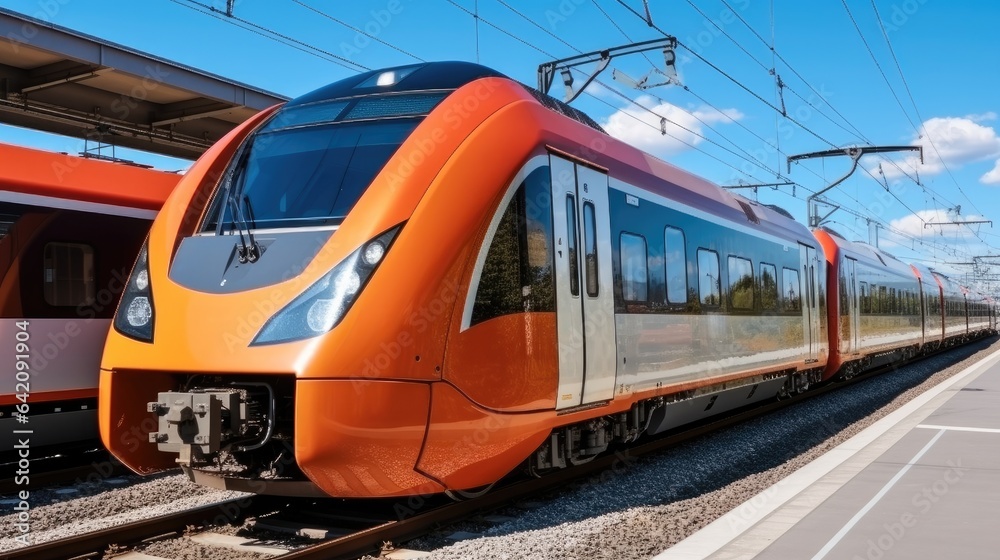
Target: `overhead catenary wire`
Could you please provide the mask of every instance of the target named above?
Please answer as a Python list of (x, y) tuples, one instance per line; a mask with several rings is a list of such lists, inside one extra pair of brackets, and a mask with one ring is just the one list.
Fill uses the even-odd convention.
[(359, 70), (370, 71), (369, 67), (336, 54), (260, 25), (234, 15), (227, 15), (224, 11), (220, 11), (212, 6), (196, 0), (168, 0), (171, 2), (252, 32), (274, 41), (281, 43), (306, 53), (331, 62), (355, 72)]
[(862, 31), (848, 5), (846, 0), (841, 0), (844, 8), (848, 15), (850, 20), (862, 41), (867, 51), (871, 57), (897, 104), (907, 120), (916, 131), (920, 129), (913, 121), (903, 105), (896, 92), (881, 66), (874, 54)]
[(357, 33), (421, 62), (426, 62), (423, 58), (381, 39), (377, 36), (366, 31), (353, 26), (331, 15), (300, 0), (290, 0), (293, 2), (315, 13)]
[[(772, 169), (734, 142), (726, 138), (730, 143), (746, 155), (742, 155), (702, 134), (667, 117), (633, 99), (599, 79), (593, 82), (600, 85), (613, 94), (666, 122), (671, 124), (747, 162), (780, 176), (780, 172)], [(583, 53), (580, 49), (548, 30), (503, 0), (496, 1), (521, 18), (540, 30), (578, 53)], [(693, 113), (677, 107), (690, 115), (708, 128), (725, 137), (702, 119)], [(693, 148), (698, 148), (662, 130), (661, 134), (669, 136)], [(664, 100), (652, 94), (647, 94), (664, 104)], [(554, 59), (553, 55), (539, 51)], [(646, 124), (655, 129), (652, 124), (641, 121)]]
[[(772, 42), (770, 45), (759, 33), (725, 0), (720, 0), (741, 23), (749, 29), (754, 36), (772, 51), (773, 56), (775, 56), (784, 63), (786, 67), (808, 87), (815, 94), (825, 101), (825, 97), (818, 91), (797, 71), (777, 51), (773, 44), (773, 37), (774, 33), (773, 26), (773, 13), (772, 16)], [(766, 66), (759, 60), (755, 57), (735, 39), (715, 22), (710, 18), (690, 0), (686, 0), (697, 12), (714, 26), (725, 36), (736, 45), (755, 62), (761, 67), (766, 69)], [(873, 144), (862, 132), (831, 104), (828, 101), (827, 104), (833, 112), (837, 114), (841, 119), (857, 133), (859, 137), (869, 144)], [(925, 192), (930, 190), (927, 186), (920, 182), (918, 178), (910, 175), (909, 173), (902, 169), (897, 161), (888, 158), (887, 161), (901, 173), (923, 189)], [(847, 131), (844, 127), (832, 119), (831, 119), (817, 107), (798, 93), (793, 88), (789, 87), (785, 84), (786, 89), (787, 89), (804, 102), (817, 109), (817, 112), (825, 117), (832, 123)], [(895, 193), (891, 191), (889, 192), (905, 207), (913, 213), (913, 215), (920, 219), (920, 215), (915, 212)], [(956, 185), (964, 196), (968, 199), (968, 197), (957, 183), (956, 180)], [(635, 14), (635, 11), (630, 8), (620, 0), (618, 1)], [(866, 172), (874, 179), (870, 171), (866, 167)], [(772, 68), (769, 72), (775, 73), (776, 69)], [(947, 168), (939, 154), (939, 159), (941, 159), (947, 170)], [(869, 46), (869, 54), (873, 53), (872, 52)], [(914, 102), (914, 108), (916, 112), (916, 107)], [(868, 47), (867, 42), (865, 42), (866, 47)], [(660, 32), (666, 34), (663, 30)], [(879, 20), (880, 26), (881, 24), (881, 20)], [(879, 67), (880, 73), (881, 71), (881, 67)], [(860, 35), (860, 29), (858, 28), (859, 33)], [(918, 116), (919, 119), (919, 112), (917, 112)], [(897, 102), (899, 102), (898, 97), (897, 98)], [(883, 77), (885, 78), (884, 72)]]
[[(696, 50), (690, 47), (678, 39), (677, 44), (685, 49), (695, 57), (724, 77), (759, 101), (779, 113), (783, 113), (776, 105), (766, 99), (758, 93), (754, 91), (718, 66), (707, 59)], [(800, 128), (830, 147), (837, 148), (836, 144), (805, 125), (798, 120), (791, 116), (786, 115), (785, 117)], [(645, 22), (645, 18), (623, 0), (617, 0), (616, 1)], [(667, 38), (672, 36), (656, 24), (652, 22), (651, 26)]]
[[(490, 27), (548, 57), (554, 59), (558, 58), (556, 55), (528, 42), (515, 34), (510, 32), (480, 15), (477, 20)], [(756, 177), (724, 160), (668, 132), (665, 135), (695, 150), (700, 152), (737, 172), (759, 182)], [(599, 80), (595, 82), (614, 94), (620, 96), (629, 102), (661, 118), (666, 118), (661, 115), (652, 112), (624, 94), (612, 88), (607, 84)], [(656, 126), (641, 119), (625, 110), (624, 114), (642, 124), (660, 132)], [(498, 1), (513, 12), (547, 32), (536, 23), (502, 1)], [(453, 0), (445, 0), (472, 17), (473, 13)], [(619, 109), (607, 101), (591, 94), (586, 94), (613, 109)], [(707, 139), (703, 136), (667, 119), (672, 123), (718, 146), (718, 144)], [(569, 48), (578, 52), (582, 52), (563, 40), (559, 39)], [(728, 148), (721, 147), (732, 153)]]
[[(752, 158), (752, 161), (719, 144), (696, 132), (673, 121), (669, 121), (673, 124), (699, 137), (748, 162), (774, 174), (778, 177), (783, 179), (787, 179), (778, 171), (771, 169), (755, 158)], [(503, 0), (496, 0), (502, 5), (532, 25), (560, 42), (569, 48), (579, 53), (582, 51), (563, 39), (555, 35), (521, 12), (513, 8)], [(614, 94), (660, 118), (664, 118), (651, 108), (646, 107), (637, 101), (630, 98), (614, 88), (597, 79), (595, 82)], [(669, 135), (674, 139), (692, 148), (697, 149), (716, 160), (721, 162), (734, 169), (746, 175), (751, 176), (747, 173), (716, 157), (700, 149), (695, 146), (672, 135)], [(894, 197), (902, 206), (915, 215), (920, 216), (914, 212), (898, 195), (890, 191), (890, 195)], [(537, 47), (533, 48), (551, 58), (557, 58), (552, 54), (547, 52)], [(626, 36), (626, 39), (631, 40), (625, 31), (616, 25), (621, 33)], [(653, 125), (640, 119), (636, 119), (651, 127), (655, 129)], [(875, 179), (869, 170), (865, 170), (873, 179)], [(505, 33), (513, 37), (514, 35), (507, 32), (501, 29)], [(602, 10), (600, 11), (608, 18), (607, 13)], [(637, 118), (626, 111), (625, 113), (634, 118)], [(600, 101), (614, 108), (604, 100)], [(863, 206), (860, 201), (854, 200), (861, 206)], [(657, 29), (662, 33), (666, 34), (661, 29)], [(870, 220), (872, 218), (864, 217), (864, 219)], [(495, 28), (500, 29), (499, 27), (494, 25)], [(885, 228), (888, 229), (888, 223)], [(657, 96), (650, 96), (655, 98)]]
[[(872, 0), (871, 4), (881, 31), (898, 72), (901, 80), (917, 117), (920, 121), (922, 125), (926, 122), (921, 115), (913, 95), (906, 80), (899, 62), (874, 0)], [(971, 204), (976, 212), (982, 214), (970, 197), (964, 191), (939, 151), (930, 134), (925, 131), (928, 142), (940, 161), (943, 167), (962, 195)], [(919, 129), (916, 133), (920, 134)]]
[[(551, 58), (558, 58), (553, 55), (539, 48), (529, 44), (519, 37), (484, 19), (484, 23), (527, 45)], [(537, 27), (550, 35), (552, 34), (540, 26), (535, 22), (517, 10), (510, 9), (524, 19), (531, 22), (533, 26)], [(890, 191), (890, 193), (901, 205), (909, 210), (913, 214), (920, 218), (918, 214), (911, 209), (897, 194)], [(882, 224), (881, 220), (872, 218), (853, 211), (850, 213), (857, 215), (858, 217), (867, 221), (874, 221)], [(743, 88), (742, 84), (738, 84), (733, 78), (710, 63), (702, 58), (703, 61), (710, 66), (712, 66), (729, 79)], [(699, 151), (719, 161), (720, 159), (686, 142), (681, 141), (682, 143)], [(727, 162), (721, 162), (726, 164), (729, 167), (745, 175), (753, 177), (750, 174), (733, 166)], [(599, 85), (603, 86), (610, 91), (615, 92), (616, 95), (624, 96), (624, 94), (622, 94), (613, 88), (608, 87), (607, 84), (603, 84), (598, 81)], [(646, 20), (641, 15), (636, 13), (634, 9), (631, 8), (619, 0), (619, 2), (639, 17), (645, 22)], [(579, 50), (575, 48), (570, 44), (561, 38), (556, 37), (559, 41), (570, 48), (579, 52)], [(884, 229), (891, 232), (896, 233), (895, 228), (892, 228), (889, 224), (885, 224), (883, 228)], [(670, 36), (666, 33), (655, 24), (652, 26), (665, 36)], [(913, 241), (922, 244), (926, 242), (920, 238), (910, 237)], [(819, 136), (809, 129), (796, 122), (800, 127), (816, 136)], [(615, 107), (603, 99), (598, 99), (603, 103), (615, 109)], [(655, 129), (655, 126), (642, 120), (642, 122), (651, 128)], [(767, 105), (776, 110), (776, 107), (762, 99)], [(626, 112), (624, 113), (637, 120), (640, 120), (630, 113)], [(855, 199), (855, 202), (861, 207), (865, 206), (859, 201)], [(629, 100), (629, 102), (635, 104), (635, 101), (625, 96), (625, 98)], [(616, 25), (619, 29), (619, 31), (625, 31), (620, 28), (621, 27)], [(830, 143), (821, 137), (820, 139), (830, 144)], [(455, 4), (452, 0), (448, 0), (450, 3)], [(671, 135), (674, 139), (679, 140), (675, 136)], [(902, 232), (899, 232), (900, 235), (906, 235)], [(870, 176), (871, 175), (870, 171), (866, 169)], [(602, 9), (601, 9), (602, 13), (607, 13)], [(505, 1), (500, 3), (506, 5)], [(900, 170), (905, 175), (905, 171)], [(693, 52), (696, 56), (699, 54)], [(754, 96), (759, 98), (758, 94)], [(766, 166), (762, 167), (766, 170)], [(794, 119), (789, 119), (794, 122)], [(921, 183), (917, 182), (918, 186)], [(759, 180), (755, 178), (754, 180)], [(598, 7), (600, 9), (599, 4)]]

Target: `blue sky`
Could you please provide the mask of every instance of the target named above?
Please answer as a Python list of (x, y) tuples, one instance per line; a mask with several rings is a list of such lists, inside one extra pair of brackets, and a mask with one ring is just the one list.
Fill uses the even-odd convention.
[[(859, 145), (925, 145), (923, 166), (904, 155), (865, 157), (860, 170), (828, 194), (842, 209), (830, 215), (828, 225), (851, 239), (868, 239), (869, 221), (881, 224), (880, 245), (901, 258), (963, 263), (978, 255), (1000, 254), (1000, 230), (988, 226), (924, 226), (928, 223), (1000, 218), (1000, 138), (997, 134), (1000, 78), (992, 58), (1000, 49), (1000, 37), (993, 28), (1000, 19), (1000, 6), (994, 3), (898, 0), (786, 0), (648, 0), (654, 25), (678, 38), (677, 64), (681, 84), (639, 91), (611, 78), (611, 67), (573, 104), (591, 115), (615, 135), (685, 169), (723, 185), (793, 180), (798, 186), (740, 192), (783, 207), (805, 222), (805, 196), (841, 176), (849, 168), (849, 158), (811, 160), (786, 170), (787, 155)], [(294, 97), (358, 71), (426, 60), (476, 60), (534, 86), (538, 64), (553, 59), (664, 36), (627, 9), (643, 12), (643, 0), (356, 0), (351, 2), (311, 0), (236, 0), (235, 16), (313, 47), (292, 48), (259, 29), (249, 31), (220, 15), (212, 16), (198, 3), (224, 9), (225, 0), (105, 0), (3, 0), (4, 7), (281, 94)], [(0, 126), (0, 140), (77, 152), (83, 143)], [(616, 58), (610, 66), (636, 79), (664, 63), (661, 53)], [(129, 154), (164, 168), (183, 167), (186, 163)], [(938, 268), (959, 276), (972, 271), (968, 266), (939, 264)], [(785, 85), (779, 97), (772, 67)], [(660, 134), (660, 118), (667, 118), (667, 135)], [(562, 86), (558, 82), (550, 93), (560, 97)], [(773, 110), (783, 104), (787, 117)], [(979, 272), (998, 273), (982, 265)]]

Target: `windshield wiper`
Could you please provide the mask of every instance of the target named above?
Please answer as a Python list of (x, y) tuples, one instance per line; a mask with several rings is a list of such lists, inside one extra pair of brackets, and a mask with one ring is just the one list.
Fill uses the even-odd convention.
[[(238, 249), (238, 258), (240, 263), (252, 263), (257, 261), (260, 255), (259, 247), (254, 238), (251, 230), (243, 217), (239, 205), (234, 197), (230, 196), (228, 200), (233, 220), (233, 224), (239, 233), (240, 243)], [(244, 229), (246, 232), (246, 239), (244, 236)], [(246, 242), (249, 237), (249, 244)]]
[[(243, 148), (228, 178), (226, 189), (227, 202), (232, 214), (232, 224), (237, 230), (239, 234), (238, 259), (240, 263), (252, 263), (258, 260), (261, 253), (260, 248), (255, 240), (252, 232), (243, 215), (239, 201), (242, 182), (242, 173), (246, 173), (245, 166), (252, 148), (253, 140), (251, 139)], [(248, 195), (243, 196), (248, 209), (252, 214)], [(237, 178), (239, 172), (241, 177)]]

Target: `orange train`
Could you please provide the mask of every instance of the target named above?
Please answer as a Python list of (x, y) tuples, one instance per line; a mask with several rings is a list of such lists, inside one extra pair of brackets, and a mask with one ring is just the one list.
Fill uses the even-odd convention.
[(155, 215), (180, 176), (134, 166), (9, 145), (0, 143), (0, 340), (0, 358), (11, 371), (0, 398), (0, 449), (12, 450), (16, 439), (29, 439), (31, 448), (97, 440), (98, 367), (103, 344), (131, 266)]
[[(345, 79), (258, 115), (217, 143), (185, 175), (157, 218), (133, 268), (101, 361), (100, 425), (103, 442), (123, 463), (144, 474), (180, 465), (198, 483), (264, 493), (350, 497), (396, 496), (484, 489), (519, 467), (536, 473), (587, 461), (614, 446), (748, 404), (803, 391), (855, 363), (859, 371), (894, 349), (841, 346), (844, 328), (831, 329), (827, 319), (862, 307), (839, 306), (839, 277), (816, 236), (785, 213), (738, 197), (609, 137), (586, 115), (485, 67), (466, 63), (428, 63), (371, 72)], [(996, 327), (991, 324), (951, 335), (955, 341), (979, 336)], [(873, 253), (851, 255), (870, 265)]]

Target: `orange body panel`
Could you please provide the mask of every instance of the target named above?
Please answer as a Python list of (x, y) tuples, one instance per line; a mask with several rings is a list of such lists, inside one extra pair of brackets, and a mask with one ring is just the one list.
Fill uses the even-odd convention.
[(425, 433), (430, 405), (430, 386), (425, 383), (354, 380), (302, 380), (297, 383), (295, 454), (298, 465), (321, 489), (331, 495), (345, 497), (386, 496), (438, 493), (444, 489), (432, 480), (414, 471)]
[(121, 164), (113, 164), (103, 161), (4, 144), (0, 144), (0, 183), (4, 191), (63, 199), (153, 210), (158, 210), (177, 183), (179, 175)]
[(135, 405), (155, 400), (158, 392), (171, 390), (173, 381), (168, 374), (144, 372), (140, 375), (126, 375), (101, 370), (100, 391), (98, 403), (100, 433), (103, 444), (124, 464), (137, 473), (147, 474), (175, 466), (174, 457), (158, 452), (156, 446), (148, 443), (148, 434), (157, 429), (157, 420), (154, 414), (146, 411), (145, 407)]
[(545, 441), (550, 432), (544, 420), (548, 413), (528, 414), (500, 414), (470, 405), (469, 400), (448, 383), (433, 383), (432, 406), (427, 436), (418, 466), (420, 470), (442, 481), (446, 487), (454, 489), (469, 489), (491, 484), (510, 472)]
[(814, 235), (820, 244), (827, 263), (827, 315), (826, 319), (828, 327), (829, 355), (826, 368), (823, 374), (823, 381), (830, 379), (838, 372), (845, 362), (840, 346), (841, 334), (840, 311), (839, 282), (841, 252), (837, 244), (827, 232), (820, 230), (814, 230)]
[(556, 338), (556, 318), (554, 313), (527, 313), (501, 316), (473, 326), (462, 332), (453, 331), (445, 369), (447, 379), (458, 386), (468, 399), (480, 406), (497, 411), (510, 412), (522, 412), (555, 409), (558, 380), (558, 352)]

